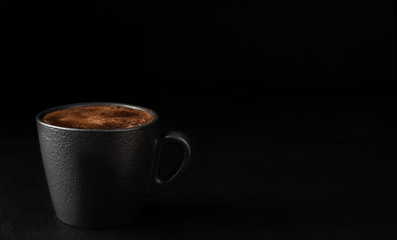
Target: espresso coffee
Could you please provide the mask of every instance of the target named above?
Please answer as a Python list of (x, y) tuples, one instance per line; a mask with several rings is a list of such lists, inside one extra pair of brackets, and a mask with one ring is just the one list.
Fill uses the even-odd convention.
[(148, 112), (139, 109), (113, 105), (96, 105), (94, 106), (89, 106), (77, 107), (59, 110), (49, 113), (44, 116), (43, 121), (48, 124), (62, 127), (84, 129), (114, 129), (131, 128), (144, 125), (152, 121), (154, 116)]
[[(87, 102), (60, 106), (45, 110), (36, 115), (36, 121), (42, 159), (51, 198), (56, 215), (62, 222), (75, 227), (100, 228), (122, 226), (137, 220), (146, 198), (154, 195), (169, 187), (180, 178), (189, 166), (191, 157), (191, 149), (188, 138), (182, 133), (177, 131), (160, 131), (159, 118), (155, 111), (147, 108), (128, 104), (105, 102)], [(171, 160), (171, 155), (167, 154), (166, 159), (162, 153), (171, 145), (176, 144), (181, 147), (183, 154), (178, 156), (181, 160), (169, 176), (164, 179), (159, 168), (167, 161)], [(99, 130), (101, 129), (116, 129), (114, 130)]]

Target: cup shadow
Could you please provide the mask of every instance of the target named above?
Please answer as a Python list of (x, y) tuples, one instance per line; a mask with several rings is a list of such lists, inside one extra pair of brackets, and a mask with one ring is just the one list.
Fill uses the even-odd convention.
[(253, 199), (251, 200), (223, 202), (209, 201), (201, 201), (178, 203), (166, 203), (148, 202), (145, 206), (140, 216), (135, 223), (119, 228), (119, 233), (129, 234), (146, 233), (155, 233), (151, 236), (163, 239), (178, 237), (189, 239), (206, 239), (228, 237), (235, 237), (236, 234), (242, 236), (255, 232), (261, 235), (268, 235), (268, 232), (280, 232), (292, 225), (294, 220), (293, 212), (287, 207), (289, 203), (281, 201), (271, 200), (262, 201)]
[(248, 200), (241, 201), (219, 202), (211, 201), (176, 203), (147, 203), (144, 208), (140, 218), (138, 221), (143, 225), (148, 224), (185, 225), (194, 225), (198, 224), (202, 226), (209, 225), (220, 225), (222, 224), (229, 225), (245, 223), (248, 224), (259, 223), (264, 223), (273, 224), (277, 222), (284, 224), (288, 222), (288, 218), (289, 212), (282, 201), (270, 200), (263, 201), (257, 200), (252, 201)]

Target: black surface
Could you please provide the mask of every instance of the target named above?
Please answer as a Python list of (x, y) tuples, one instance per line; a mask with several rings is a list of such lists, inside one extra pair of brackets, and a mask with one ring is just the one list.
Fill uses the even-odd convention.
[[(134, 224), (118, 228), (97, 230), (72, 228), (57, 220), (50, 201), (39, 150), (34, 121), (34, 114), (25, 116), (15, 115), (2, 117), (6, 125), (2, 125), (0, 183), (0, 236), (4, 239), (249, 239), (396, 239), (396, 179), (396, 100), (392, 84), (382, 86), (365, 83), (322, 85), (302, 82), (298, 85), (290, 84), (269, 84), (258, 90), (234, 88), (232, 92), (217, 95), (221, 89), (209, 85), (206, 94), (185, 94), (187, 101), (161, 94), (164, 89), (153, 90), (159, 98), (144, 101), (160, 113), (164, 129), (177, 129), (189, 135), (193, 143), (193, 165), (177, 184), (155, 197), (148, 199), (141, 215)], [(170, 171), (171, 165), (163, 167), (165, 171)]]
[[(192, 2), (110, 1), (90, 2), (57, 1), (50, 4), (36, 1), (0, 1), (1, 44), (0, 49), (1, 106), (0, 111), (1, 135), (0, 144), (0, 239), (321, 239), (396, 239), (397, 168), (396, 159), (396, 69), (394, 0), (313, 2), (289, 1)], [(56, 219), (50, 200), (42, 166), (35, 126), (35, 114), (44, 109), (60, 105), (88, 101), (111, 101), (146, 106), (159, 112), (163, 128), (179, 130), (190, 136), (193, 142), (193, 165), (176, 185), (147, 201), (141, 216), (135, 224), (115, 229), (91, 230), (69, 227)], [(170, 163), (162, 166), (165, 176), (179, 160), (170, 158)], [(168, 155), (178, 154), (175, 148)]]

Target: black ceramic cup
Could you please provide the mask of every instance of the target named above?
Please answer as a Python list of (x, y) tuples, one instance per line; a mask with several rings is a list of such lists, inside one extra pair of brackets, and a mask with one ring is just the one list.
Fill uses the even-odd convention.
[[(139, 214), (145, 198), (146, 197), (157, 193), (174, 182), (184, 173), (190, 162), (191, 150), (187, 137), (182, 133), (174, 131), (159, 135), (158, 128), (159, 117), (153, 110), (142, 107), (126, 104), (114, 103), (92, 102), (67, 105), (49, 109), (38, 114), (36, 118), (39, 140), (43, 163), (51, 197), (57, 217), (66, 224), (79, 227), (102, 228), (128, 224), (134, 221)], [(139, 109), (151, 113), (154, 118), (150, 123), (138, 127), (108, 130), (67, 128), (51, 125), (43, 122), (43, 117), (48, 113), (62, 109), (93, 105), (113, 105)], [(159, 165), (162, 151), (169, 143), (178, 143), (182, 148), (184, 153), (182, 163), (170, 178), (164, 179), (159, 176)]]

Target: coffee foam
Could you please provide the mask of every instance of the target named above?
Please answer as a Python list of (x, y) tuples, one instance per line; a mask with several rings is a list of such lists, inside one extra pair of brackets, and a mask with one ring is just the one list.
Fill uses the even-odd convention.
[(96, 106), (88, 106), (71, 108), (59, 110), (49, 113), (44, 116), (43, 121), (48, 124), (63, 127), (85, 129), (110, 129), (131, 128), (144, 125), (152, 121), (154, 117), (149, 112), (137, 109), (120, 106), (108, 105), (98, 105)]

